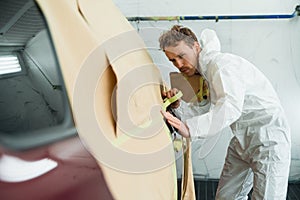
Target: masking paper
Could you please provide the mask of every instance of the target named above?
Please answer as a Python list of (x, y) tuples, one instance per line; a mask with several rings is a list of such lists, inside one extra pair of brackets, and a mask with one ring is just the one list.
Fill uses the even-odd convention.
[(177, 199), (177, 193), (175, 159), (171, 137), (160, 113), (162, 102), (160, 89), (161, 79), (159, 71), (153, 63), (145, 47), (144, 43), (135, 30), (110, 0), (95, 1), (91, 0), (37, 0), (46, 18), (49, 27), (64, 79), (76, 126), (80, 137), (85, 145), (97, 160), (104, 174), (107, 183), (115, 199), (134, 200)]

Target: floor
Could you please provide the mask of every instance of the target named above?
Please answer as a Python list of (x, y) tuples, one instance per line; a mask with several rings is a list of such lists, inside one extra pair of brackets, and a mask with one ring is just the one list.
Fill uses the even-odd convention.
[[(215, 193), (217, 188), (218, 182), (218, 180), (195, 180), (195, 185), (196, 199), (199, 200), (214, 200), (215, 198)], [(289, 185), (288, 189), (287, 200), (300, 200), (300, 181), (296, 182), (290, 182)], [(181, 190), (180, 192), (181, 181), (179, 178), (178, 183), (178, 200), (180, 200)], [(251, 194), (249, 194), (249, 199), (251, 199)]]

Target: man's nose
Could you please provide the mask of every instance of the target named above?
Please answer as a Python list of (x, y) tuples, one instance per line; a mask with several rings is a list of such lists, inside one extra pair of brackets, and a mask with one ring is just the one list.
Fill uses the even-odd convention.
[(176, 66), (179, 70), (180, 69), (183, 67), (183, 61), (179, 59), (177, 60), (176, 61)]

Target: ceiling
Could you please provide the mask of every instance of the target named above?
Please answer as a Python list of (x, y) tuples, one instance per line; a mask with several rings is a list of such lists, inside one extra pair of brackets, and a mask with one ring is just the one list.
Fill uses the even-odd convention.
[(0, 48), (11, 46), (11, 47), (16, 46), (24, 46), (28, 40), (35, 36), (38, 32), (46, 27), (44, 20), (38, 8), (33, 0), (0, 0)]

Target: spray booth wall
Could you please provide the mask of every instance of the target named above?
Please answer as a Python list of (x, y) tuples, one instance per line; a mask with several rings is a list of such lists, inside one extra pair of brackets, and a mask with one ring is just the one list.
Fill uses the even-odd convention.
[[(270, 80), (278, 94), (285, 110), (291, 127), (292, 137), (292, 162), (290, 176), (290, 180), (295, 180), (300, 178), (300, 127), (299, 118), (300, 108), (299, 104), (300, 100), (300, 41), (299, 37), (300, 29), (300, 22), (298, 15), (289, 19), (246, 19), (224, 20), (185, 20), (157, 21), (153, 20), (147, 21), (129, 21), (136, 28), (148, 47), (149, 52), (162, 74), (164, 80), (169, 84), (169, 71), (176, 71), (159, 48), (158, 39), (162, 31), (168, 29), (175, 24), (179, 24), (191, 28), (199, 38), (201, 31), (205, 28), (210, 28), (216, 31), (220, 39), (222, 51), (237, 54), (247, 59), (256, 65)], [(292, 0), (277, 0), (273, 1), (263, 0), (248, 0), (244, 1), (232, 0), (219, 1), (215, 0), (208, 1), (198, 0), (178, 1), (180, 0), (155, 0), (151, 1), (141, 0), (114, 0), (115, 3), (126, 17), (175, 16), (200, 16), (243, 15), (257, 15), (292, 14), (300, 1)], [(232, 135), (229, 129), (223, 131), (223, 134), (219, 136), (212, 141), (199, 141), (193, 142), (193, 165), (195, 177), (206, 178), (218, 178), (220, 174), (224, 161), (227, 146)], [(178, 168), (178, 175), (181, 176), (181, 161), (179, 158), (177, 162)]]

